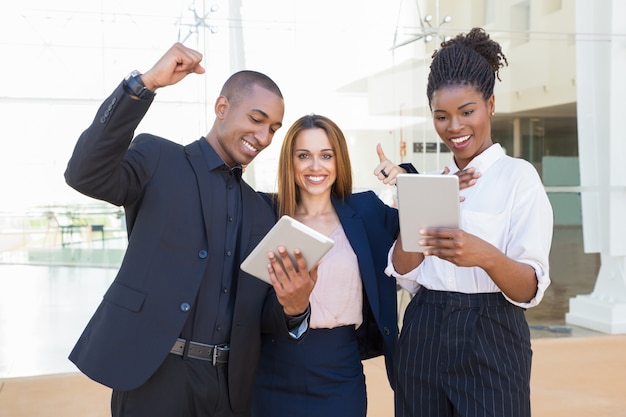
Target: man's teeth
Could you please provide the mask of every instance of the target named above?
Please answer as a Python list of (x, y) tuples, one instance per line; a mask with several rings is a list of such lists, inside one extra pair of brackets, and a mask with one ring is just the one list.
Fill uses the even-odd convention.
[(451, 142), (458, 144), (463, 142), (469, 139), (470, 137), (470, 135), (468, 135), (466, 136), (460, 137), (451, 139)]
[(248, 142), (244, 140), (242, 141), (245, 147), (250, 150), (254, 152), (258, 152), (258, 149), (253, 146)]

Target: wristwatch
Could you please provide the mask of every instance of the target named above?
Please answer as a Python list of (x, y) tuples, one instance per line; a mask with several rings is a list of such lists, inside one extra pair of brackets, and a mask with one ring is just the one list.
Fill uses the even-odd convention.
[(133, 70), (124, 80), (124, 88), (127, 93), (135, 96), (143, 100), (153, 99), (156, 93), (146, 88), (141, 78), (141, 74), (138, 70)]

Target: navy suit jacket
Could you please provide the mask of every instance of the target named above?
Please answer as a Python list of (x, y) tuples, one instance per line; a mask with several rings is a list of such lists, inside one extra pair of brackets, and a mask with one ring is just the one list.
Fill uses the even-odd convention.
[[(150, 101), (132, 100), (120, 85), (101, 106), (92, 124), (80, 137), (65, 173), (66, 183), (84, 194), (125, 207), (129, 240), (126, 253), (116, 277), (70, 355), (70, 359), (89, 377), (116, 390), (131, 390), (143, 384), (161, 365), (179, 335), (188, 316), (211, 256), (211, 243), (208, 239), (208, 230), (226, 226), (209, 217), (212, 205), (224, 204), (223, 196), (212, 194), (212, 177), (207, 174), (207, 165), (197, 140), (186, 147), (152, 135), (139, 135), (133, 140), (134, 131), (150, 105)], [(259, 360), (261, 332), (289, 335), (282, 309), (271, 286), (241, 271), (238, 277), (228, 368), (230, 401), (233, 411), (249, 410), (255, 371)], [(239, 264), (275, 223), (274, 212), (255, 191), (242, 181), (242, 217)]]
[(364, 290), (363, 305), (363, 323), (357, 330), (362, 359), (367, 359), (384, 353), (386, 368), (390, 383), (393, 388), (393, 355), (398, 336), (397, 301), (397, 287), (394, 279), (384, 274), (384, 270), (387, 265), (387, 255), (399, 232), (398, 210), (385, 205), (373, 191), (351, 194), (343, 201), (336, 198), (331, 199), (346, 235), (357, 257)]

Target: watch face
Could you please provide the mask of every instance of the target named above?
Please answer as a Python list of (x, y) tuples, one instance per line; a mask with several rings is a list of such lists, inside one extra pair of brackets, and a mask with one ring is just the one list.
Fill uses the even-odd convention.
[(138, 70), (134, 70), (129, 74), (127, 75), (126, 80), (128, 80), (135, 77), (140, 76), (141, 76), (141, 74)]

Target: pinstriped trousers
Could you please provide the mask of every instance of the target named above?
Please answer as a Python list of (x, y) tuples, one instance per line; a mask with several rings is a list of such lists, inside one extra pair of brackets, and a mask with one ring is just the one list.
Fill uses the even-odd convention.
[(464, 417), (490, 416), (495, 417), (530, 417), (530, 377), (532, 352), (530, 342), (530, 333), (523, 309), (508, 302), (501, 293), (469, 294), (426, 290), (423, 286), (413, 298), (406, 310), (402, 329), (395, 357), (395, 417), (441, 417), (445, 416)]

